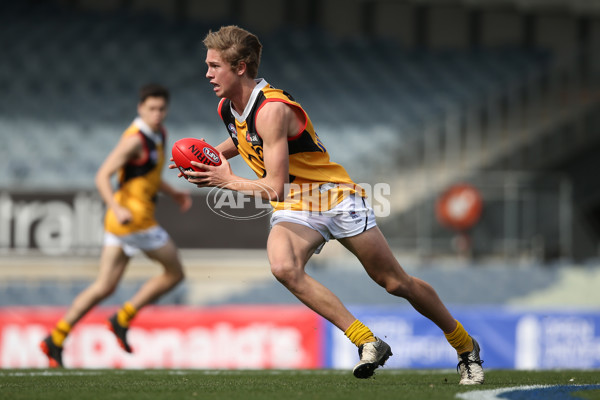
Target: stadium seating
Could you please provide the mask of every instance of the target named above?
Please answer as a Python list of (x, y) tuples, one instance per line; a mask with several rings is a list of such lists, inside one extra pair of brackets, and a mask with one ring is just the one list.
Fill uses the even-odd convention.
[[(7, 146), (0, 150), (4, 173), (0, 177), (0, 187), (54, 188), (59, 187), (92, 188), (95, 171), (122, 131), (135, 115), (136, 90), (142, 83), (157, 81), (171, 87), (173, 98), (168, 124), (172, 140), (187, 136), (203, 137), (216, 144), (226, 136), (215, 111), (217, 102), (204, 76), (205, 70), (201, 39), (210, 27), (194, 22), (175, 23), (150, 15), (76, 13), (49, 3), (39, 2), (26, 6), (18, 2), (3, 2), (0, 6), (0, 22), (6, 35), (2, 35), (3, 61), (0, 65), (0, 130)], [(375, 152), (392, 152), (421, 136), (424, 123), (441, 119), (448, 112), (479, 101), (509, 85), (518, 85), (530, 75), (546, 67), (549, 57), (545, 52), (511, 48), (471, 51), (448, 50), (433, 52), (420, 49), (406, 49), (396, 43), (381, 39), (335, 39), (320, 31), (299, 30), (273, 33), (261, 38), (265, 47), (261, 72), (273, 85), (285, 88), (306, 108), (322, 138), (336, 160), (349, 166), (350, 172), (359, 179), (370, 171), (362, 166), (353, 171), (349, 161), (366, 160)], [(33, 152), (38, 156), (23, 161), (27, 152)]]

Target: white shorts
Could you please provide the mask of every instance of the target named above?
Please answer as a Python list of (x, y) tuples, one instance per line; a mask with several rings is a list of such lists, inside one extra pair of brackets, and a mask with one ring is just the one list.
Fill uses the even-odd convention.
[(165, 245), (169, 239), (169, 235), (161, 226), (157, 225), (146, 230), (126, 235), (119, 236), (105, 231), (104, 238), (104, 246), (120, 246), (128, 256), (132, 256), (141, 251), (155, 250)]
[(319, 212), (303, 211), (281, 210), (274, 211), (270, 223), (271, 227), (281, 222), (288, 222), (300, 224), (316, 230), (322, 235), (325, 240), (316, 250), (315, 254), (319, 253), (326, 242), (332, 239), (340, 239), (357, 235), (376, 226), (376, 219), (372, 208), (365, 198), (351, 194), (331, 209), (326, 211)]

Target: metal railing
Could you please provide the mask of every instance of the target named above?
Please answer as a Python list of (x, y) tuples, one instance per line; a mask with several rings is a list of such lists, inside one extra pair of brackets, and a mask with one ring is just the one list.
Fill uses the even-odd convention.
[[(427, 123), (421, 134), (421, 142), (415, 143), (394, 186), (403, 190), (392, 190), (392, 207), (401, 222), (402, 233), (388, 224), (394, 246), (399, 249), (411, 249), (424, 256), (442, 254), (460, 254), (460, 236), (443, 229), (435, 219), (435, 202), (438, 195), (452, 183), (464, 181), (476, 183), (487, 205), (487, 213), (473, 230), (473, 235), (487, 237), (483, 244), (472, 241), (469, 251), (475, 254), (513, 258), (522, 257), (538, 260), (549, 258), (570, 258), (572, 254), (573, 205), (571, 183), (567, 177), (538, 171), (553, 157), (583, 146), (600, 135), (600, 119), (597, 111), (600, 106), (600, 73), (578, 63), (581, 58), (574, 58), (548, 69), (530, 71), (528, 78), (487, 95), (485, 102), (454, 106), (440, 120)], [(560, 134), (569, 138), (554, 144), (552, 138)], [(547, 214), (539, 215), (536, 210), (543, 206)], [(552, 189), (539, 183), (552, 181)]]

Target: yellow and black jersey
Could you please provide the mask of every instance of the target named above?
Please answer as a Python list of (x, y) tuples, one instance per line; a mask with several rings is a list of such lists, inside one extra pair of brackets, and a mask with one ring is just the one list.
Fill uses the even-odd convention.
[(123, 137), (137, 135), (141, 137), (143, 149), (140, 159), (131, 160), (118, 171), (118, 188), (113, 196), (117, 202), (131, 211), (133, 218), (131, 222), (125, 225), (120, 224), (111, 209), (107, 211), (105, 218), (105, 231), (118, 235), (125, 235), (145, 230), (158, 224), (155, 218), (155, 205), (161, 182), (161, 173), (165, 160), (165, 153), (166, 132), (163, 128), (158, 132), (153, 132), (140, 118), (136, 118), (132, 124), (123, 132)]
[(287, 92), (270, 86), (265, 80), (259, 79), (242, 116), (232, 109), (230, 99), (222, 99), (219, 104), (218, 111), (239, 153), (260, 179), (266, 177), (263, 153), (263, 141), (255, 126), (255, 119), (260, 110), (266, 103), (276, 101), (285, 103), (300, 110), (304, 116), (304, 127), (296, 136), (288, 138), (289, 165), (289, 185), (290, 189), (286, 198), (271, 202), (275, 210), (285, 209), (313, 211), (327, 211), (353, 192), (363, 195), (363, 190), (353, 182), (344, 168), (340, 165), (330, 160), (329, 154), (316, 133), (310, 119), (299, 103)]

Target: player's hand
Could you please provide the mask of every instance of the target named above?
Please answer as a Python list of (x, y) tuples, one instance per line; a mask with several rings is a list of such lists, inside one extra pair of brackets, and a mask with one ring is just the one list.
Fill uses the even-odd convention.
[(129, 223), (133, 220), (133, 216), (130, 210), (126, 208), (119, 205), (118, 205), (113, 208), (113, 211), (119, 223), (123, 225), (127, 225)]
[(200, 171), (185, 171), (189, 182), (195, 184), (199, 187), (212, 187), (221, 186), (231, 181), (234, 176), (229, 163), (219, 152), (219, 155), (222, 161), (221, 165), (215, 166), (211, 166), (194, 161), (189, 162)]
[[(169, 160), (170, 162), (171, 160), (172, 164), (169, 164), (168, 167), (170, 169), (178, 169), (178, 167), (175, 163), (174, 165), (174, 160), (172, 156)], [(181, 177), (187, 178), (185, 174), (184, 174), (179, 170), (178, 174), (178, 178), (183, 178)]]
[(179, 205), (180, 211), (181, 213), (185, 212), (189, 210), (192, 204), (192, 199), (189, 193), (190, 192), (184, 191), (175, 191), (172, 196), (174, 201)]

